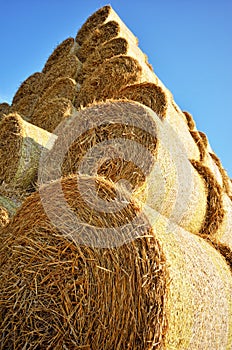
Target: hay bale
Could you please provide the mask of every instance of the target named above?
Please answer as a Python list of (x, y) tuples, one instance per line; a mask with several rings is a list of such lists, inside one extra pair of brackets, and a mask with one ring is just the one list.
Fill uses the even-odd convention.
[(54, 50), (47, 60), (42, 71), (42, 72), (47, 74), (53, 66), (53, 65), (57, 65), (58, 62), (66, 57), (70, 52), (74, 44), (74, 38), (70, 37), (60, 43)]
[(11, 107), (8, 103), (4, 102), (2, 103), (0, 103), (0, 120), (2, 119), (4, 115), (6, 115), (10, 113), (10, 109)]
[(17, 112), (22, 115), (24, 119), (29, 120), (29, 119), (32, 114), (38, 99), (42, 92), (45, 86), (44, 84), (45, 82), (45, 76), (43, 73), (37, 72), (27, 78), (20, 86), (13, 98), (12, 105), (12, 112)]
[[(96, 68), (100, 65), (106, 60), (111, 58), (115, 56), (124, 55), (130, 56), (138, 61), (142, 68), (143, 72), (142, 77), (144, 81), (150, 81), (155, 82), (156, 78), (152, 72), (151, 67), (147, 62), (147, 58), (139, 48), (132, 42), (131, 42), (126, 38), (118, 37), (96, 47), (96, 40), (93, 40), (93, 47), (91, 52), (88, 42), (86, 45), (86, 51), (87, 51), (85, 55), (86, 59), (82, 66), (82, 68), (79, 73), (77, 77), (77, 82), (81, 83), (85, 80), (87, 76), (92, 74)], [(78, 52), (81, 54), (85, 47), (81, 47)]]
[(61, 122), (72, 115), (74, 111), (74, 108), (70, 100), (66, 98), (55, 98), (51, 99), (45, 99), (40, 101), (40, 103), (34, 111), (33, 115), (31, 119), (31, 123), (49, 132), (53, 132)]
[(44, 90), (40, 98), (37, 103), (37, 107), (45, 100), (49, 100), (57, 98), (64, 98), (69, 100), (73, 102), (77, 92), (77, 84), (75, 80), (67, 77), (63, 77), (61, 78), (57, 78), (51, 86)]
[(24, 189), (27, 189), (28, 187), (35, 179), (38, 167), (38, 164), (41, 152), (45, 148), (50, 146), (46, 144), (51, 138), (51, 134), (27, 122), (21, 118), (19, 114), (13, 113), (7, 116), (1, 121), (0, 128), (0, 138), (1, 142), (0, 157), (0, 183), (4, 183)]
[(89, 17), (85, 23), (82, 26), (78, 32), (76, 36), (75, 40), (81, 47), (87, 41), (92, 37), (90, 36), (95, 35), (95, 34), (99, 28), (100, 27), (109, 22), (113, 22), (113, 21), (119, 24), (120, 30), (126, 34), (128, 38), (130, 38), (137, 43), (137, 40), (131, 32), (125, 25), (121, 20), (114, 10), (113, 11), (112, 7), (107, 5), (101, 8)]
[(43, 91), (44, 87), (44, 84), (45, 76), (43, 73), (37, 72), (27, 78), (20, 86), (16, 92), (13, 98), (12, 105), (14, 105), (18, 103), (21, 99), (27, 95), (35, 94), (39, 94)]
[(95, 69), (105, 61), (105, 60), (121, 54), (121, 55), (125, 55), (127, 52), (128, 47), (128, 43), (126, 39), (119, 37), (114, 39), (113, 39), (99, 46), (99, 47), (95, 45), (93, 53), (87, 57), (87, 58), (83, 64), (82, 67), (77, 76), (77, 80), (79, 83), (83, 83), (87, 76), (93, 73)]
[(77, 109), (81, 106), (86, 106), (94, 101), (97, 101), (111, 98), (122, 88), (126, 86), (140, 81), (142, 70), (138, 62), (134, 59), (130, 57), (126, 56), (117, 56), (105, 61), (104, 63), (95, 70), (93, 75), (88, 77), (84, 82), (79, 91), (75, 100), (74, 105)]
[[(21, 348), (28, 343), (31, 347), (52, 348), (122, 349), (204, 349), (208, 350), (220, 348), (225, 349), (231, 347), (231, 325), (232, 319), (231, 304), (231, 292), (232, 284), (231, 273), (223, 257), (204, 240), (183, 230), (160, 217), (154, 226), (147, 228), (147, 217), (142, 214), (137, 225), (137, 238), (120, 246), (108, 248), (91, 247), (81, 244), (74, 239), (92, 233), (86, 228), (91, 225), (93, 236), (101, 233), (99, 228), (107, 228), (125, 224), (120, 220), (125, 218), (125, 214), (97, 212), (89, 207), (88, 199), (96, 195), (90, 180), (94, 181), (98, 192), (109, 204), (114, 197), (116, 188), (111, 183), (99, 178), (84, 177), (79, 178), (73, 177), (62, 179), (61, 183), (64, 197), (73, 213), (81, 219), (82, 225), (67, 236), (52, 224), (41, 202), (40, 194), (36, 193), (29, 197), (20, 210), (9, 224), (2, 232), (3, 242), (0, 248), (1, 265), (0, 305), (2, 317), (2, 325), (0, 331), (0, 339), (2, 346), (8, 349)], [(60, 208), (62, 197), (58, 190), (57, 181), (44, 187), (51, 210), (61, 213)], [(125, 209), (130, 220), (140, 213), (140, 204), (131, 201)], [(81, 180), (88, 197), (85, 205), (78, 187)], [(63, 224), (70, 224), (69, 217), (63, 213)], [(127, 194), (120, 193), (122, 203)]]
[(66, 77), (67, 78), (76, 79), (77, 74), (80, 68), (81, 68), (81, 64), (78, 58), (73, 54), (68, 54), (63, 58), (59, 60), (54, 64), (51, 67), (45, 76), (46, 78), (45, 84), (45, 88), (47, 88), (53, 85), (58, 78)]
[(118, 93), (114, 98), (125, 99), (136, 101), (149, 107), (162, 119), (166, 117), (167, 107), (168, 101), (167, 97), (165, 93), (161, 87), (155, 84), (149, 83), (144, 83), (140, 84), (136, 84), (128, 86), (122, 89)]
[[(44, 165), (46, 169), (50, 169), (52, 177), (48, 181), (59, 178), (61, 174), (66, 175), (76, 173), (81, 173), (104, 176), (115, 182), (126, 180), (137, 195), (143, 197), (142, 201), (145, 201), (148, 205), (186, 229), (197, 234), (201, 228), (204, 221), (207, 208), (207, 198), (205, 182), (189, 162), (184, 146), (170, 127), (168, 123), (162, 120), (149, 108), (136, 102), (128, 101), (107, 101), (109, 102), (96, 104), (81, 110), (68, 121), (67, 129), (63, 124), (56, 133), (58, 137), (50, 154), (51, 163)], [(62, 166), (60, 170), (59, 165), (62, 159)]]

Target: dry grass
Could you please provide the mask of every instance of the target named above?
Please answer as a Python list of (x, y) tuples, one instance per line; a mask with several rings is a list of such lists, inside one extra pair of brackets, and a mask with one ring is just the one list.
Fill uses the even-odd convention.
[(45, 86), (45, 76), (43, 73), (37, 72), (27, 78), (20, 86), (13, 98), (11, 111), (16, 112), (20, 114), (25, 118), (23, 119), (29, 120), (34, 110), (36, 104)]
[(225, 213), (223, 206), (222, 191), (221, 187), (208, 167), (204, 166), (200, 162), (196, 161), (191, 161), (192, 164), (198, 172), (202, 177), (204, 179), (207, 193), (207, 211), (205, 216), (205, 220), (199, 233), (203, 235), (209, 235), (213, 237), (219, 228), (223, 221)]
[(199, 159), (202, 163), (204, 161), (205, 157), (207, 151), (204, 143), (201, 136), (198, 131), (194, 130), (190, 130), (190, 132), (192, 136), (198, 147), (199, 151), (199, 155), (200, 155)]
[(77, 92), (77, 84), (75, 80), (67, 77), (62, 77), (56, 79), (53, 84), (43, 91), (43, 92), (38, 102), (36, 107), (41, 104), (44, 100), (48, 100), (58, 98), (64, 98), (70, 100), (72, 103)]
[[(95, 182), (96, 193), (102, 198), (110, 203), (115, 197), (116, 189), (113, 184), (99, 177), (92, 178), (84, 175), (80, 178), (74, 177), (63, 178), (61, 182), (64, 196), (74, 215), (81, 219), (82, 225), (68, 237), (52, 225), (42, 205), (39, 193), (34, 194), (28, 198), (8, 226), (1, 231), (0, 263), (1, 283), (0, 289), (2, 324), (0, 332), (0, 340), (3, 348), (12, 349), (22, 348), (29, 344), (31, 349), (41, 348), (52, 349), (66, 348), (71, 349), (85, 348), (94, 350), (103, 349), (157, 349), (180, 348), (193, 350), (198, 349), (208, 350), (231, 347), (231, 293), (232, 284), (231, 273), (223, 257), (204, 240), (181, 229), (160, 216), (153, 227), (148, 225), (147, 217), (142, 214), (136, 227), (138, 238), (115, 248), (98, 248), (79, 244), (75, 237), (84, 237), (88, 225), (92, 225), (92, 234), (98, 235), (98, 228), (118, 227), (138, 216), (141, 209), (140, 204), (130, 200), (124, 209), (113, 213), (103, 213), (92, 209), (89, 205), (91, 196), (96, 196), (91, 191), (90, 180)], [(59, 216), (61, 199), (56, 181), (42, 188), (51, 207)], [(81, 180), (86, 196), (84, 202), (78, 186)], [(62, 216), (60, 223), (64, 223), (70, 223), (68, 216)], [(127, 193), (120, 193), (121, 200), (126, 200)]]
[(0, 104), (0, 120), (6, 115), (10, 113), (11, 106), (7, 103), (5, 102), (1, 103)]
[[(153, 349), (162, 348), (163, 338), (166, 328), (166, 317), (164, 311), (165, 296), (167, 284), (165, 261), (160, 245), (154, 237), (143, 237), (117, 248), (94, 248), (76, 244), (60, 233), (52, 226), (44, 211), (38, 193), (28, 198), (10, 224), (2, 233), (3, 243), (0, 248), (1, 266), (1, 285), (0, 289), (2, 324), (0, 332), (0, 340), (3, 347), (9, 349), (22, 348), (29, 343), (32, 350), (37, 347), (49, 349), (67, 348), (72, 349), (82, 348), (101, 349), (119, 348), (124, 349)], [(118, 226), (122, 219), (133, 217), (138, 209), (131, 203), (120, 215), (96, 215), (83, 203), (76, 187), (78, 183), (76, 177), (62, 180), (64, 195), (75, 214), (93, 225), (112, 225), (112, 219)], [(111, 200), (115, 193), (113, 185), (99, 178), (96, 182), (97, 190), (105, 200)], [(59, 203), (55, 182), (46, 189), (52, 203)], [(85, 186), (89, 186), (88, 176), (85, 181)], [(144, 225), (136, 229), (144, 231)]]
[(114, 98), (125, 99), (139, 102), (149, 107), (162, 119), (164, 119), (166, 115), (168, 102), (167, 97), (165, 93), (161, 87), (155, 84), (149, 83), (143, 83), (141, 84), (136, 84), (128, 86), (120, 90)]
[(69, 38), (66, 39), (57, 46), (49, 57), (43, 68), (42, 72), (47, 74), (53, 68), (54, 64), (56, 67), (58, 63), (60, 60), (66, 59), (65, 58), (70, 52), (74, 44), (74, 38), (69, 37)]
[(5, 183), (12, 186), (18, 186), (23, 189), (27, 189), (35, 179), (38, 167), (39, 158), (42, 151), (46, 146), (51, 134), (27, 122), (21, 118), (19, 114), (15, 113), (11, 113), (1, 121), (0, 130), (0, 138), (1, 142), (0, 155), (0, 183)]
[(185, 111), (183, 111), (184, 116), (185, 115), (188, 126), (190, 131), (192, 131), (196, 130), (196, 126), (194, 120), (192, 116), (189, 112)]
[(93, 75), (88, 77), (84, 82), (78, 94), (74, 103), (75, 107), (86, 106), (91, 103), (95, 101), (99, 101), (108, 99), (113, 98), (116, 93), (121, 89), (126, 86), (134, 83), (139, 82), (142, 72), (141, 68), (137, 61), (131, 57), (125, 56), (116, 56), (106, 61), (94, 71)]
[(45, 75), (46, 78), (45, 83), (45, 87), (47, 88), (53, 85), (56, 80), (63, 77), (70, 78), (75, 80), (78, 72), (81, 68), (81, 64), (78, 58), (73, 54), (69, 54), (59, 60), (54, 64), (53, 64), (49, 70)]
[(83, 64), (81, 69), (77, 76), (77, 80), (79, 83), (83, 83), (87, 76), (91, 75), (98, 66), (102, 64), (105, 60), (118, 55), (124, 55), (127, 53), (128, 49), (128, 43), (126, 39), (124, 38), (119, 37), (108, 41), (98, 46), (94, 45), (94, 50), (91, 55), (88, 55), (87, 58)]
[(109, 15), (112, 10), (112, 8), (108, 5), (101, 8), (89, 17), (86, 21), (82, 26), (78, 32), (75, 39), (78, 43), (80, 45), (82, 45), (88, 38), (92, 33), (94, 29), (100, 25), (102, 25)]
[(52, 133), (63, 120), (71, 116), (74, 110), (74, 108), (70, 100), (66, 98), (54, 98), (46, 100), (46, 99), (40, 101), (40, 103), (34, 111), (33, 115), (31, 119), (31, 123), (39, 127)]

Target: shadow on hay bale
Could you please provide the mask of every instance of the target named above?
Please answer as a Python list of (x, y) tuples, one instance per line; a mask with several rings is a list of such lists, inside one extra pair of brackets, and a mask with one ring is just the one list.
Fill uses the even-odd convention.
[[(2, 242), (0, 250), (1, 266), (0, 306), (2, 318), (0, 336), (2, 346), (7, 349), (22, 348), (28, 343), (32, 349), (38, 347), (47, 349), (62, 348), (75, 349), (79, 347), (95, 350), (104, 349), (197, 349), (208, 350), (220, 348), (225, 349), (231, 347), (231, 294), (232, 282), (231, 273), (225, 261), (217, 251), (201, 238), (191, 234), (172, 224), (154, 211), (142, 213), (142, 206), (135, 202), (111, 183), (99, 177), (73, 176), (61, 180), (63, 195), (69, 208), (81, 223), (78, 229), (74, 229), (66, 235), (64, 229), (66, 223), (73, 223), (63, 210), (63, 217), (56, 228), (49, 218), (52, 210), (59, 217), (62, 210), (58, 182), (43, 186), (43, 206), (39, 192), (29, 197), (7, 227), (2, 230), (1, 237)], [(135, 238), (116, 247), (102, 248), (79, 243), (92, 232), (93, 243), (101, 229), (113, 227), (117, 229), (133, 221), (135, 217), (138, 218)], [(110, 205), (115, 199), (115, 193), (119, 194), (120, 200), (128, 205), (118, 212), (103, 212), (91, 207), (96, 193)], [(50, 212), (44, 210), (44, 199), (50, 206)], [(96, 191), (90, 189), (93, 180)], [(80, 181), (83, 187), (80, 192)]]

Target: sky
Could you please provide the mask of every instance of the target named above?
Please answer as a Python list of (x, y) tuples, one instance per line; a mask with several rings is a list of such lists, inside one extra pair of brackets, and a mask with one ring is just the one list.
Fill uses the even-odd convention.
[(193, 115), (198, 129), (206, 133), (212, 148), (220, 158), (224, 167), (232, 178), (232, 164), (231, 160), (232, 146), (232, 115), (231, 111), (232, 93), (232, 0), (137, 0), (122, 1), (118, 0), (107, 1), (81, 0), (10, 0), (6, 1), (0, 0), (0, 102), (5, 102), (11, 103), (13, 97), (20, 84), (30, 75), (37, 71), (41, 71), (48, 57), (59, 43), (68, 37), (75, 37), (78, 30), (88, 17), (99, 8), (110, 3), (114, 9), (139, 40), (139, 46), (148, 57), (149, 62), (160, 79), (172, 93), (176, 102), (182, 110), (187, 110)]

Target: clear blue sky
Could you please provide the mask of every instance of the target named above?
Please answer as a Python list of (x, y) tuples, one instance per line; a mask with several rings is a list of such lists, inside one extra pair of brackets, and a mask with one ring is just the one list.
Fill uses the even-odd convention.
[[(113, 0), (110, 3), (127, 25), (138, 38), (140, 47), (148, 56), (149, 60), (158, 76), (172, 92), (176, 101), (182, 109), (187, 110), (194, 116), (198, 129), (206, 133), (213, 149), (221, 159), (224, 166), (232, 178), (232, 164), (231, 160), (232, 144), (232, 115), (231, 111), (232, 91), (232, 0), (151, 0), (129, 1)], [(37, 71), (41, 71), (46, 60), (58, 43), (70, 36), (75, 36), (77, 31), (90, 14), (109, 2), (89, 0), (29, 0), (0, 0), (0, 42), (1, 48), (0, 63), (0, 102), (6, 101), (10, 103), (14, 94), (19, 86), (28, 76)]]

